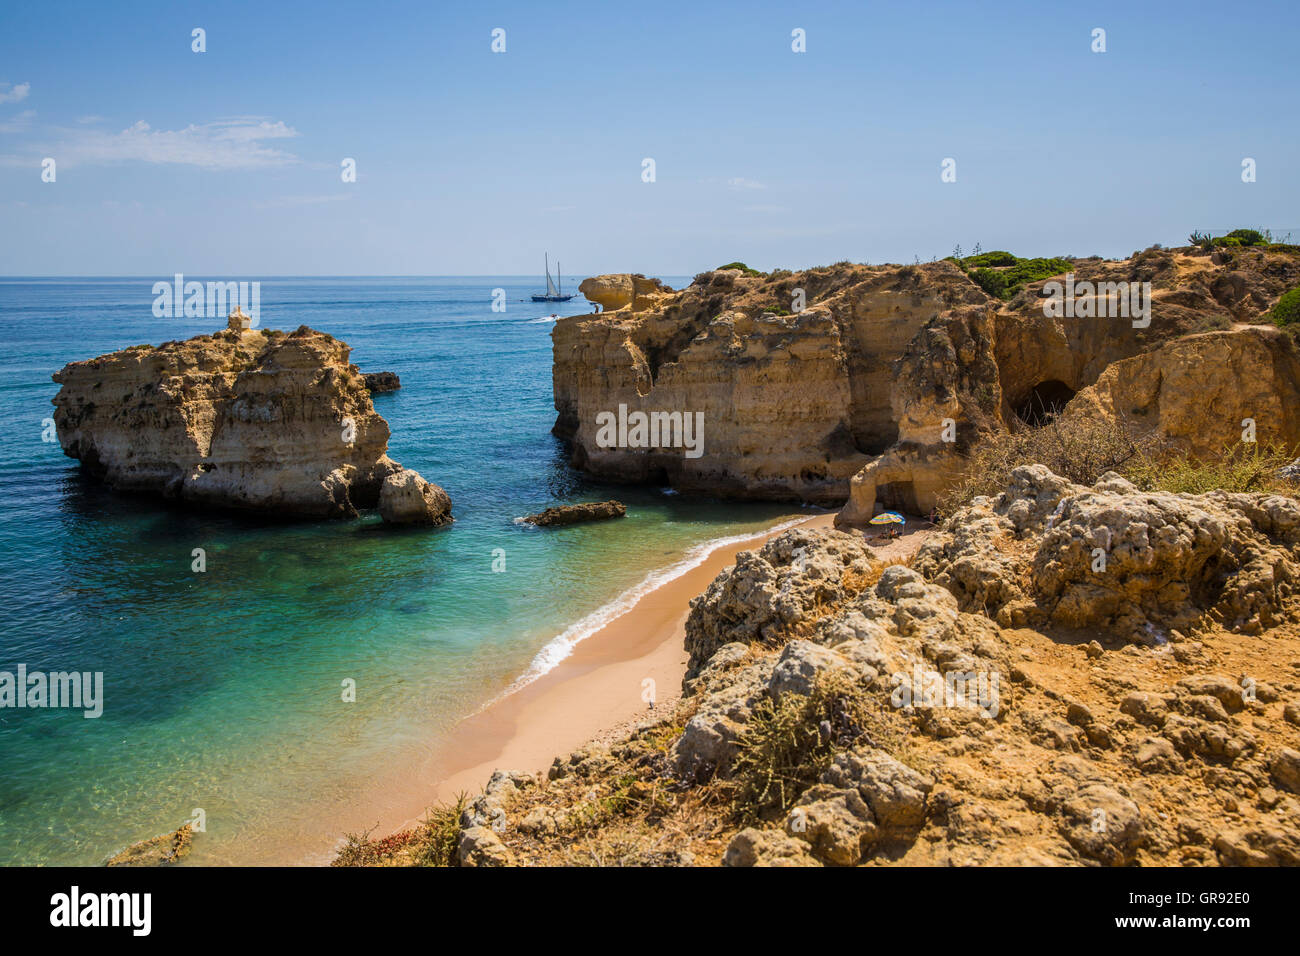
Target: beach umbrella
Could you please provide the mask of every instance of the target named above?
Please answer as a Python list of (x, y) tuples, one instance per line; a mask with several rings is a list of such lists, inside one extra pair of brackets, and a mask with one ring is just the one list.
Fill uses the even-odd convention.
[(905, 523), (906, 519), (901, 515), (896, 512), (887, 511), (879, 514), (870, 519), (869, 523), (873, 525), (881, 525), (897, 523)]

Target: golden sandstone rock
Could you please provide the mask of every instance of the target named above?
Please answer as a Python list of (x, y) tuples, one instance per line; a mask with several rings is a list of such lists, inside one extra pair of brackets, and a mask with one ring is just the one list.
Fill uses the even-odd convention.
[(116, 489), (151, 493), (197, 505), (313, 517), (347, 517), (378, 504), (383, 479), (403, 470), (386, 455), (389, 427), (374, 410), (362, 376), (349, 361), (350, 347), (331, 336), (303, 326), (291, 333), (245, 328), (240, 314), (233, 314), (227, 330), (152, 347), (143, 345), (68, 365), (52, 376), (62, 387), (54, 400), (56, 432), (65, 454)]
[[(1226, 258), (1154, 247), (1125, 260), (1073, 259), (1077, 289), (1095, 288), (1064, 316), (1044, 307), (1051, 278), (1028, 284), (1007, 303), (989, 296), (952, 262), (873, 267), (846, 263), (814, 270), (754, 275), (732, 269), (703, 273), (679, 293), (627, 274), (592, 277), (580, 287), (608, 313), (561, 318), (553, 329), (555, 433), (571, 443), (572, 464), (601, 477), (657, 482), (700, 493), (846, 506), (840, 523), (861, 524), (883, 506), (927, 514), (961, 471), (966, 453), (991, 435), (1041, 425), (1041, 415), (1070, 409), (1133, 419), (1134, 427), (1153, 429), (1193, 454), (1215, 454), (1241, 437), (1243, 418), (1255, 419), (1260, 441), (1300, 442), (1295, 347), (1289, 337), (1267, 328), (1249, 329), (1283, 292), (1300, 284), (1300, 257), (1287, 248), (1241, 250)], [(688, 457), (681, 448), (599, 444), (597, 418), (622, 406), (633, 412), (703, 413), (703, 455)], [(1103, 290), (1120, 284), (1150, 291), (1150, 322), (1097, 316), (1119, 299)], [(1197, 415), (1213, 417), (1213, 428), (1197, 428)]]
[(1300, 440), (1300, 355), (1291, 336), (1274, 326), (1249, 326), (1238, 329), (1193, 335), (1113, 364), (1066, 406), (1066, 415), (1106, 417), (1122, 421), (1135, 436), (1157, 434), (1179, 452), (1202, 458), (1215, 456), (1242, 440), (1244, 431), (1251, 430), (1258, 445), (1280, 444), (1293, 449)]
[(663, 285), (660, 280), (648, 278), (639, 274), (615, 274), (597, 276), (586, 279), (579, 285), (579, 290), (589, 301), (599, 304), (604, 312), (610, 312), (625, 309), (634, 312), (643, 311), (672, 293), (671, 289)]

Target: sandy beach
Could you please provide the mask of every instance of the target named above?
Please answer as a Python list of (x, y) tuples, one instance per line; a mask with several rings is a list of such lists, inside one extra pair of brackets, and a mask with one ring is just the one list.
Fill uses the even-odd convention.
[[(532, 772), (545, 771), (557, 756), (565, 755), (589, 742), (614, 738), (624, 729), (647, 718), (646, 681), (652, 681), (657, 710), (671, 708), (679, 696), (688, 656), (683, 645), (690, 600), (703, 592), (720, 571), (734, 563), (737, 553), (756, 549), (782, 531), (771, 531), (717, 549), (698, 566), (645, 595), (624, 613), (578, 644), (568, 658), (527, 686), (496, 701), (460, 723), (449, 736), (434, 763), (437, 784), (429, 802), (449, 801), (461, 792), (477, 794), (495, 768)], [(835, 514), (827, 512), (799, 521), (799, 527), (830, 528)]]
[[(378, 836), (416, 826), (427, 808), (479, 793), (495, 768), (532, 773), (545, 772), (557, 758), (592, 743), (610, 743), (650, 716), (646, 688), (653, 686), (656, 712), (669, 711), (679, 698), (687, 660), (684, 642), (689, 605), (741, 551), (754, 550), (791, 527), (831, 528), (835, 514), (828, 512), (806, 516), (792, 515), (773, 523), (772, 529), (720, 546), (696, 566), (643, 595), (618, 616), (577, 644), (567, 658), (522, 688), (504, 694), (458, 723), (423, 756), (405, 766), (394, 766), (373, 780), (360, 802), (355, 795), (310, 817), (306, 826), (281, 821), (274, 830), (244, 833), (227, 852), (206, 856), (204, 862), (223, 864), (327, 864), (337, 849), (301, 855), (301, 846), (319, 843), (321, 823), (330, 835), (366, 830)], [(928, 522), (916, 521), (914, 527), (904, 527), (902, 537), (891, 541), (873, 529), (865, 533), (881, 561), (905, 559), (932, 533)]]

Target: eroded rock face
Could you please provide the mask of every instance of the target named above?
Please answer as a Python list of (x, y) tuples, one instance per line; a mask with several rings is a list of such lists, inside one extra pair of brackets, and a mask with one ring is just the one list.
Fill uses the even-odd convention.
[(640, 312), (650, 308), (660, 300), (672, 294), (673, 290), (657, 279), (651, 279), (639, 274), (611, 274), (587, 278), (579, 285), (579, 290), (589, 301), (599, 304), (603, 312), (612, 312), (625, 309), (631, 312)]
[[(888, 401), (893, 362), (924, 323), (949, 307), (988, 301), (954, 266), (937, 263), (901, 269), (849, 266), (792, 275), (774, 282), (729, 269), (705, 274), (685, 291), (600, 316), (577, 316), (558, 320), (553, 331), (556, 434), (572, 442), (573, 464), (591, 473), (614, 478), (668, 483), (677, 488), (740, 497), (801, 500), (839, 505), (847, 494), (849, 478), (898, 435)], [(703, 414), (703, 454), (690, 458), (679, 448), (601, 447), (597, 415), (617, 412), (621, 404), (629, 411)], [(587, 280), (595, 286), (625, 288), (624, 276)], [(807, 309), (790, 315), (795, 289), (803, 289)], [(613, 306), (627, 299), (627, 292), (607, 301)]]
[(383, 480), (401, 469), (386, 454), (388, 425), (374, 410), (362, 376), (349, 361), (350, 348), (342, 341), (304, 326), (293, 332), (232, 329), (153, 347), (141, 346), (67, 365), (52, 377), (62, 386), (54, 401), (54, 421), (63, 452), (115, 489), (157, 494), (197, 505), (313, 517), (347, 517), (377, 505)]
[(898, 441), (881, 455), (870, 461), (852, 478), (848, 501), (836, 520), (837, 526), (863, 526), (882, 507), (924, 515), (936, 507), (939, 495), (959, 476), (962, 464), (960, 458), (976, 442), (1005, 427), (1000, 411), (1002, 399), (993, 341), (994, 313), (992, 307), (978, 307), (951, 312), (927, 324), (911, 341), (905, 354), (896, 362), (890, 390), (890, 404), (898, 427)]
[[(1269, 684), (1196, 669), (1206, 646), (1171, 627), (1232, 629), (1225, 640), (1242, 641), (1251, 629), (1294, 628), (1300, 597), (1292, 583), (1300, 554), (1300, 504), (1273, 495), (1142, 495), (1114, 474), (1085, 489), (1036, 466), (1018, 469), (1005, 493), (953, 516), (924, 547), (913, 568), (889, 566), (869, 589), (828, 593), (818, 606), (834, 605), (791, 639), (788, 629), (760, 630), (779, 600), (752, 558), (721, 576), (693, 609), (693, 646), (706, 651), (685, 691), (697, 697), (696, 714), (670, 752), (685, 780), (711, 778), (680, 759), (715, 760), (713, 775), (726, 778), (761, 699), (810, 692), (819, 676), (838, 671), (911, 726), (902, 737), (870, 730), (834, 757), (828, 770), (797, 799), (778, 830), (753, 828), (735, 834), (722, 860), (726, 865), (856, 865), (870, 860), (938, 864), (1129, 865), (1145, 861), (1278, 865), (1298, 860), (1300, 753), (1277, 742), (1288, 739), (1283, 695)], [(1063, 649), (1030, 627), (1084, 627), (1110, 644), (1141, 639), (1124, 654), (1088, 644), (1074, 649), (1069, 668), (1098, 690), (1085, 704), (1063, 688), (1080, 682), (1034, 660), (1042, 650), (1054, 663)], [(997, 674), (998, 702), (898, 697), (918, 669), (937, 675)], [(799, 541), (817, 567), (838, 565), (841, 539), (824, 535)], [(1101, 538), (1111, 558), (1109, 579), (1092, 571), (1090, 546)], [(746, 633), (753, 649), (775, 641), (780, 649), (757, 659), (732, 640)]]
[(767, 542), (757, 551), (740, 552), (734, 565), (720, 573), (703, 595), (693, 599), (686, 625), (685, 647), (690, 655), (687, 678), (696, 677), (724, 645), (742, 645), (757, 642), (777, 642), (805, 620), (817, 604), (843, 600), (846, 594), (844, 581), (846, 572), (866, 573), (877, 562), (867, 544), (858, 536), (827, 530), (794, 529)]
[(1091, 488), (1071, 484), (1038, 464), (1015, 469), (1010, 487), (994, 499), (979, 499), (945, 523), (952, 531), (924, 543), (913, 565), (954, 592), (964, 608), (983, 608), (1004, 626), (1050, 623), (1071, 628), (1102, 626), (1135, 642), (1162, 644), (1172, 630), (1186, 631), (1208, 619), (1249, 634), (1279, 624), (1291, 614), (1300, 580), (1300, 502), (1277, 495), (1214, 493), (1194, 496), (1142, 492), (1110, 472)]
[[(1119, 411), (1133, 397), (1153, 428), (1192, 438), (1177, 404), (1196, 405), (1146, 375), (1172, 363), (1213, 372), (1215, 415), (1224, 422), (1253, 401), (1256, 422), (1272, 421), (1270, 434), (1297, 437), (1284, 402), (1296, 388), (1293, 362), (1282, 361), (1240, 396), (1230, 395), (1231, 382), (1255, 361), (1280, 356), (1282, 344), (1197, 333), (1255, 320), (1300, 280), (1300, 256), (1277, 250), (1241, 250), (1229, 256), (1202, 256), (1196, 251), (1151, 248), (1126, 260), (1074, 259), (1075, 280), (1102, 290), (1119, 283), (1151, 283), (1150, 323), (1126, 317), (1057, 317), (1043, 314), (1044, 280), (1029, 284), (1008, 303), (990, 298), (952, 263), (872, 267), (845, 264), (797, 273), (752, 277), (736, 269), (703, 273), (681, 293), (641, 285), (651, 280), (625, 275), (595, 277), (582, 287), (613, 312), (558, 320), (553, 332), (556, 434), (571, 442), (574, 465), (605, 477), (666, 483), (681, 489), (728, 496), (803, 500), (835, 505), (851, 498), (843, 523), (860, 524), (882, 507), (925, 514), (961, 471), (963, 454), (991, 434), (1025, 426), (1041, 405), (1054, 411), (1094, 384), (1114, 400), (1081, 398), (1081, 405), (1108, 401)], [(619, 408), (703, 413), (704, 454), (690, 459), (679, 449), (600, 445), (596, 416)], [(1178, 350), (1117, 376), (1113, 388), (1102, 373), (1178, 341)], [(1116, 301), (1108, 291), (1081, 298), (1093, 306)]]
[(452, 522), (450, 496), (440, 487), (426, 481), (416, 472), (404, 469), (386, 477), (381, 488), (378, 506), (382, 519), (391, 524), (440, 526)]
[[(475, 865), (582, 863), (610, 859), (645, 865), (807, 866), (904, 865), (1300, 865), (1300, 752), (1294, 747), (1297, 710), (1294, 661), (1300, 656), (1299, 595), (1290, 584), (1300, 542), (1300, 508), (1295, 499), (1243, 494), (1147, 495), (1112, 474), (1086, 489), (1034, 465), (1016, 471), (1004, 492), (951, 517), (926, 543), (914, 567), (878, 564), (856, 536), (836, 531), (792, 530), (737, 558), (693, 604), (686, 633), (690, 662), (679, 709), (652, 717), (612, 745), (594, 744), (557, 759), (544, 781), (498, 772), (461, 818), (461, 860)], [(1066, 626), (1054, 616), (1087, 609), (1068, 595), (1097, 583), (1115, 596)], [(1079, 562), (1100, 529), (1112, 560), (1110, 579)], [(1173, 622), (1162, 641), (1132, 638)], [(817, 740), (816, 752), (790, 750), (794, 740)]]
[(1260, 445), (1300, 446), (1300, 354), (1292, 337), (1278, 328), (1253, 326), (1235, 330), (1203, 333), (1172, 341), (1161, 347), (1107, 366), (1095, 383), (1079, 393), (1066, 407), (1065, 415), (1115, 419), (1136, 437), (1157, 435), (1178, 452), (1200, 458), (1213, 458), (1242, 440), (1244, 420), (1254, 422), (1255, 439)]

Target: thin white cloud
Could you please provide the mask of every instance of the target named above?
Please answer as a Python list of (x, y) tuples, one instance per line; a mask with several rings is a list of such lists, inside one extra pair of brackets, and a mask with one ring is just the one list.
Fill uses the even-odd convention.
[[(0, 156), (0, 165), (26, 165), (41, 157), (55, 157), (61, 167), (137, 162), (231, 170), (289, 166), (301, 162), (296, 156), (269, 143), (298, 136), (298, 132), (281, 121), (274, 122), (258, 117), (236, 117), (203, 124), (193, 124), (177, 130), (156, 130), (142, 120), (119, 132), (90, 128), (47, 128), (44, 135), (28, 140), (27, 155), (12, 153)], [(24, 114), (14, 119), (23, 122), (30, 118)], [(27, 131), (23, 127), (12, 132)]]
[(30, 128), (32, 119), (37, 113), (33, 110), (25, 110), (6, 120), (0, 121), (0, 133), (6, 133), (13, 134), (27, 132)]
[(28, 95), (30, 91), (30, 83), (23, 83), (11, 86), (9, 83), (0, 84), (2, 87), (12, 87), (7, 90), (0, 89), (0, 104), (7, 103), (16, 103), (25, 99)]
[(742, 177), (734, 177), (727, 180), (727, 187), (734, 190), (762, 190), (767, 188), (763, 183)]
[(62, 146), (65, 164), (98, 164), (135, 161), (158, 164), (186, 165), (212, 169), (248, 169), (290, 165), (298, 162), (297, 157), (283, 150), (266, 145), (266, 141), (293, 138), (299, 133), (282, 122), (272, 122), (252, 116), (197, 125), (193, 124), (178, 130), (156, 130), (142, 120), (117, 133), (94, 130), (74, 131), (67, 135)]

